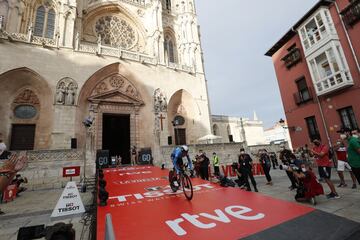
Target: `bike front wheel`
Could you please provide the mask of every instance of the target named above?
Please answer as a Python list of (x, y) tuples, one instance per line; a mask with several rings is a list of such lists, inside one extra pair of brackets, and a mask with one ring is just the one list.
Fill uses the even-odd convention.
[(189, 200), (191, 200), (193, 197), (193, 188), (190, 177), (186, 175), (183, 175), (182, 180), (182, 186), (185, 197)]

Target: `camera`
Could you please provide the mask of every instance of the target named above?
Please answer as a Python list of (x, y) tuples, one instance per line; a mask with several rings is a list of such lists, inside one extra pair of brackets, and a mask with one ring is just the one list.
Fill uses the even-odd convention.
[(294, 164), (286, 165), (280, 164), (279, 168), (281, 169), (279, 170), (283, 170), (287, 171), (290, 170), (294, 171), (298, 171), (301, 169)]

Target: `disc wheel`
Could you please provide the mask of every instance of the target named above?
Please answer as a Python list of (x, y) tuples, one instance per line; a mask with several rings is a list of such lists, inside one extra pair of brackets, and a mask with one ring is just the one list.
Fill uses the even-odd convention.
[(185, 174), (182, 178), (182, 186), (185, 197), (189, 200), (191, 200), (193, 197), (193, 189), (190, 177), (186, 175)]
[(170, 171), (169, 172), (169, 178), (168, 176), (169, 182), (170, 187), (174, 193), (175, 192), (178, 190), (179, 186), (177, 186), (173, 183), (176, 181), (176, 176), (174, 176), (174, 171), (172, 170)]

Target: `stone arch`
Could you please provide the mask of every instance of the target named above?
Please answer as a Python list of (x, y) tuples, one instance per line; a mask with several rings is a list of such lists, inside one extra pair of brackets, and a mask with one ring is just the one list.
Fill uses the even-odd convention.
[[(175, 140), (175, 128), (186, 129), (186, 138), (187, 144), (189, 144), (188, 140), (191, 139), (193, 140), (197, 138), (197, 127), (196, 120), (198, 115), (195, 101), (192, 95), (184, 89), (180, 89), (173, 94), (170, 98), (168, 104), (168, 110), (167, 115), (168, 119), (168, 131), (173, 137)], [(174, 127), (172, 122), (176, 116), (180, 116), (185, 119), (185, 123), (182, 125)]]
[(92, 4), (88, 9), (83, 21), (83, 26), (82, 39), (86, 41), (95, 43), (98, 39), (96, 35), (95, 27), (96, 23), (101, 17), (108, 16), (115, 16), (120, 18), (120, 20), (124, 20), (127, 24), (135, 30), (135, 43), (125, 50), (130, 50), (134, 51), (145, 52), (146, 46), (146, 31), (143, 25), (134, 14), (130, 11), (124, 6), (120, 4), (112, 3), (101, 2)]
[(143, 89), (140, 89), (136, 83), (135, 77), (120, 63), (113, 63), (98, 70), (85, 82), (80, 91), (78, 99), (78, 106), (76, 114), (76, 126), (75, 131), (80, 145), (84, 146), (84, 135), (85, 137), (84, 129), (82, 122), (87, 116), (91, 116), (95, 118), (92, 136), (93, 145), (91, 150), (97, 148), (101, 148), (102, 140), (102, 114), (105, 113), (130, 114), (130, 126), (132, 134), (134, 134), (131, 138), (131, 145), (138, 145), (139, 141), (139, 115), (140, 107), (144, 105), (142, 94)]
[[(52, 92), (46, 80), (36, 72), (28, 68), (24, 67), (23, 68), (13, 69), (0, 75), (0, 99), (2, 103), (0, 110), (0, 131), (4, 134), (7, 145), (10, 146), (11, 140), (12, 128), (13, 124), (36, 124), (35, 133), (34, 149), (49, 149), (51, 146), (51, 135), (53, 124), (53, 117)], [(22, 119), (16, 116), (14, 113), (15, 108), (21, 105), (31, 105), (36, 107), (37, 113), (33, 118)]]

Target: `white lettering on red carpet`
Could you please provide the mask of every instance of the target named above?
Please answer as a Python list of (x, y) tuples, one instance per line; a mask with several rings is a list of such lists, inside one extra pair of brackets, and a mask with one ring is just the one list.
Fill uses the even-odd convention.
[[(233, 220), (254, 221), (259, 220), (265, 217), (265, 214), (261, 213), (252, 213), (253, 211), (252, 209), (244, 206), (235, 205), (233, 206), (229, 206), (224, 209), (224, 211), (219, 209), (215, 209), (213, 213), (204, 213), (194, 214), (182, 213), (181, 217), (173, 220), (169, 220), (165, 222), (171, 229), (175, 234), (179, 236), (183, 236), (187, 234), (186, 230), (184, 228), (180, 223), (186, 221), (190, 223), (194, 226), (201, 229), (210, 229), (216, 227), (218, 223), (229, 223)], [(210, 219), (213, 222), (209, 222)]]

